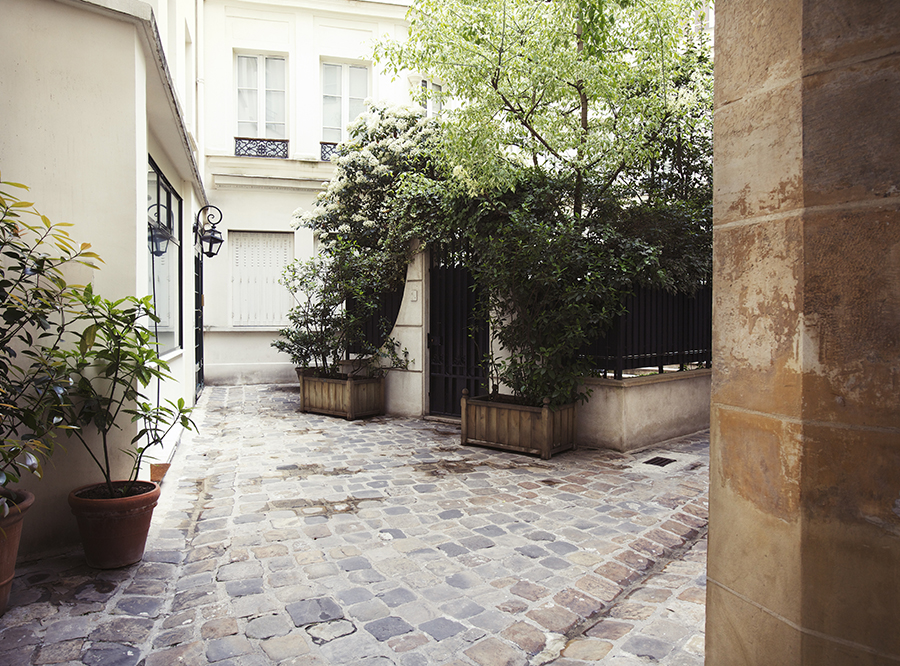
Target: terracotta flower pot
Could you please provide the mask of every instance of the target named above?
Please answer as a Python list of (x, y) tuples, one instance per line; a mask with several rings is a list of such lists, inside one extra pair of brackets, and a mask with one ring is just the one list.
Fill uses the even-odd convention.
[[(136, 481), (135, 486), (148, 488), (144, 493), (121, 498), (103, 499), (91, 499), (84, 497), (93, 489), (105, 484), (93, 484), (73, 490), (68, 497), (70, 507), (77, 520), (87, 563), (91, 567), (101, 569), (120, 568), (142, 560), (153, 511), (160, 495), (160, 485), (154, 482)], [(118, 487), (128, 482), (119, 481), (112, 484)]]
[(20, 540), (24, 514), (34, 502), (34, 497), (33, 493), (20, 489), (17, 493), (17, 504), (11, 508), (7, 517), (0, 519), (0, 616), (6, 611), (12, 582), (14, 575), (18, 549)]

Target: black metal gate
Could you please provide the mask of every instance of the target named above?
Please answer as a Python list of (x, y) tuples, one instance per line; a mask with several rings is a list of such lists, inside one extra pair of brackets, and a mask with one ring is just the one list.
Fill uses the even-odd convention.
[(460, 417), (462, 389), (467, 388), (472, 396), (487, 393), (487, 375), (485, 369), (485, 357), (488, 351), (489, 340), (487, 323), (477, 315), (477, 296), (472, 275), (463, 265), (464, 250), (447, 248), (441, 251), (433, 250), (431, 257), (430, 288), (430, 324), (428, 340), (430, 354), (429, 407), (430, 415)]
[(203, 293), (203, 270), (202, 255), (195, 246), (194, 267), (194, 277), (195, 299), (194, 306), (195, 314), (194, 318), (195, 374), (195, 395), (198, 399), (204, 385), (203, 313), (204, 298)]

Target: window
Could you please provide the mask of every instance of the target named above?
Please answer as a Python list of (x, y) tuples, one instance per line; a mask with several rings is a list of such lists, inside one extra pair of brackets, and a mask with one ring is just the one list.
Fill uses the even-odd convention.
[(182, 199), (150, 157), (148, 172), (148, 241), (150, 256), (149, 287), (159, 322), (154, 325), (159, 355), (181, 348), (181, 247), (180, 243), (182, 212)]
[(294, 233), (274, 232), (255, 232), (229, 231), (229, 243), (232, 248), (232, 320), (234, 326), (283, 326), (287, 324), (287, 313), (293, 303), (289, 292), (278, 281), (286, 264), (294, 258)]
[(254, 56), (238, 55), (237, 60), (238, 112), (238, 136), (252, 138), (261, 138), (286, 139), (286, 60), (282, 57)]
[(420, 84), (422, 90), (420, 100), (420, 106), (425, 109), (428, 116), (436, 116), (440, 114), (442, 109), (442, 86), (433, 82), (423, 79)]
[(327, 159), (325, 146), (332, 146), (343, 140), (346, 126), (358, 116), (365, 108), (365, 100), (368, 96), (369, 72), (367, 67), (354, 65), (322, 63), (322, 92), (323, 98), (322, 115), (323, 121), (322, 144), (323, 160)]
[(236, 59), (237, 103), (237, 121), (236, 155), (287, 158), (286, 90), (287, 76), (285, 57), (254, 55), (238, 55)]

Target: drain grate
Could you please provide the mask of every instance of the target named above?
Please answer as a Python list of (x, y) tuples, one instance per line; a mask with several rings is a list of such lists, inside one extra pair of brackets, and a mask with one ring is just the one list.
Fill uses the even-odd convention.
[(672, 463), (676, 462), (676, 460), (657, 456), (644, 462), (645, 464), (657, 466), (664, 467)]

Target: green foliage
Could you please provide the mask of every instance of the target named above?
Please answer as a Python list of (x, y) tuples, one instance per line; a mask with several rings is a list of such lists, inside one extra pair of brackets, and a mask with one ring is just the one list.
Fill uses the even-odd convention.
[(538, 406), (545, 396), (555, 405), (577, 398), (577, 382), (589, 369), (577, 350), (611, 323), (628, 293), (640, 284), (691, 292), (711, 275), (711, 210), (712, 72), (709, 45), (691, 27), (696, 0), (452, 0), (416, 0), (409, 12), (409, 37), (405, 44), (386, 39), (376, 47), (376, 58), (398, 73), (410, 69), (442, 83), (444, 95), (457, 103), (445, 106), (443, 143), (454, 179), (420, 185), (414, 208), (393, 207), (409, 217), (422, 208), (440, 211), (425, 215), (445, 235), (464, 234), (473, 250), (471, 262), (500, 355), (491, 359), (492, 374), (525, 401)]
[(282, 330), (272, 346), (290, 355), (296, 367), (315, 367), (319, 376), (334, 377), (341, 373), (341, 362), (352, 354), (360, 361), (352, 366), (353, 372), (379, 373), (388, 368), (405, 368), (409, 364), (405, 350), (400, 351), (397, 342), (389, 337), (380, 347), (367, 342), (362, 328), (377, 310), (380, 296), (404, 285), (407, 266), (414, 253), (433, 237), (433, 216), (440, 211), (438, 203), (443, 196), (439, 125), (418, 110), (381, 103), (372, 103), (348, 128), (349, 139), (337, 146), (334, 175), (312, 210), (295, 212), (296, 224), (314, 230), (322, 249), (319, 255), (306, 262), (295, 261), (285, 269), (282, 281), (297, 303), (288, 314), (290, 325)]
[(408, 263), (417, 248), (414, 241), (429, 241), (432, 227), (426, 213), (436, 210), (428, 201), (429, 189), (437, 187), (443, 172), (440, 157), (440, 126), (432, 119), (425, 118), (420, 110), (381, 103), (370, 103), (365, 111), (348, 128), (349, 139), (337, 147), (334, 174), (312, 211), (295, 213), (298, 226), (305, 226), (316, 232), (324, 254), (334, 258), (345, 268), (366, 274), (370, 292), (377, 293), (390, 291), (404, 282)]
[[(67, 400), (60, 408), (67, 435), (77, 437), (102, 472), (110, 497), (115, 496), (110, 458), (111, 434), (114, 429), (121, 429), (121, 419), (127, 417), (133, 422), (139, 422), (138, 431), (124, 451), (133, 458), (132, 469), (120, 494), (127, 496), (138, 474), (142, 460), (151, 447), (162, 444), (165, 437), (178, 425), (189, 430), (195, 428), (183, 399), (154, 404), (145, 392), (152, 382), (170, 379), (168, 365), (158, 357), (153, 331), (142, 322), (157, 322), (150, 295), (143, 298), (129, 297), (112, 301), (95, 294), (90, 284), (77, 294), (78, 309), (72, 322), (81, 331), (71, 336), (72, 344), (53, 350), (53, 355), (71, 381)], [(99, 447), (91, 436), (91, 431), (99, 435)]]
[(683, 54), (689, 49), (691, 12), (701, 4), (695, 0), (556, 0), (547, 3), (528, 0), (417, 0), (408, 13), (409, 37), (403, 44), (387, 39), (378, 45), (375, 57), (397, 72), (407, 68), (442, 82), (445, 94), (460, 103), (445, 115), (453, 164), (462, 165), (472, 183), (485, 190), (509, 188), (517, 182), (519, 169), (528, 164), (571, 179), (569, 206), (580, 216), (586, 177), (593, 177), (604, 191), (614, 186), (620, 175), (655, 158), (669, 127), (680, 123), (682, 114), (693, 110), (683, 103), (692, 78), (676, 89), (672, 77), (683, 77)]
[(649, 286), (661, 287), (669, 291), (692, 294), (699, 288), (710, 283), (712, 278), (712, 206), (699, 208), (690, 202), (673, 201), (668, 203), (650, 203), (634, 205), (619, 212), (611, 223), (619, 234), (645, 243), (657, 249), (658, 255), (658, 268), (652, 280), (643, 283)]
[(658, 280), (658, 249), (640, 239), (619, 233), (614, 222), (619, 211), (612, 203), (606, 209), (596, 206), (581, 218), (563, 212), (558, 202), (565, 188), (535, 171), (513, 189), (482, 200), (466, 232), (473, 250), (471, 267), (483, 295), (484, 315), (490, 320), (492, 336), (503, 352), (490, 358), (492, 378), (506, 385), (521, 401), (538, 407), (546, 396), (554, 406), (588, 398), (577, 390), (579, 379), (590, 373), (589, 363), (578, 355), (581, 347), (611, 323), (613, 317), (621, 312), (623, 297), (639, 283)]
[(39, 477), (43, 474), (41, 459), (50, 456), (54, 447), (54, 431), (60, 423), (59, 411), (65, 403), (69, 380), (63, 366), (54, 356), (69, 325), (69, 311), (80, 288), (67, 283), (62, 271), (67, 264), (78, 263), (93, 267), (98, 258), (88, 244), (76, 245), (65, 230), (66, 225), (53, 223), (35, 209), (32, 203), (23, 201), (11, 193), (14, 189), (28, 190), (24, 185), (0, 181), (0, 322), (0, 472), (0, 515), (8, 515), (10, 495), (3, 489), (9, 484), (18, 482), (26, 470)]
[(686, 202), (699, 210), (712, 205), (712, 141), (713, 65), (705, 35), (701, 33), (685, 40), (685, 49), (678, 53), (669, 75), (667, 99), (671, 111), (660, 128), (654, 151), (649, 153), (644, 160), (631, 165), (622, 171), (614, 189), (616, 196), (655, 202)]
[[(296, 367), (313, 367), (319, 377), (338, 377), (342, 374), (341, 361), (349, 358), (351, 350), (356, 350), (357, 362), (350, 364), (351, 374), (377, 375), (389, 368), (406, 368), (408, 364), (406, 349), (400, 352), (396, 341), (389, 337), (380, 348), (366, 342), (363, 330), (364, 323), (377, 309), (377, 298), (365, 274), (358, 272), (358, 261), (350, 264), (326, 255), (318, 255), (306, 261), (295, 260), (286, 267), (280, 281), (294, 297), (296, 305), (287, 313), (291, 325), (279, 330), (280, 337), (271, 344), (278, 350), (288, 354)], [(346, 307), (349, 300), (354, 307)]]
[(398, 72), (409, 68), (442, 82), (444, 93), (459, 104), (445, 109), (440, 127), (415, 112), (375, 105), (350, 128), (351, 139), (340, 147), (335, 175), (315, 210), (302, 216), (301, 223), (318, 232), (326, 255), (355, 274), (366, 275), (375, 291), (402, 279), (416, 238), (426, 244), (465, 239), (472, 251), (469, 257), (498, 354), (490, 357), (492, 375), (524, 401), (538, 406), (546, 396), (554, 406), (579, 398), (577, 381), (591, 370), (579, 349), (608, 326), (636, 285), (692, 292), (711, 275), (711, 59), (702, 37), (686, 30), (694, 0), (557, 0), (541, 3), (524, 0), (418, 0), (409, 12), (410, 34), (406, 44), (383, 41), (375, 56)]

